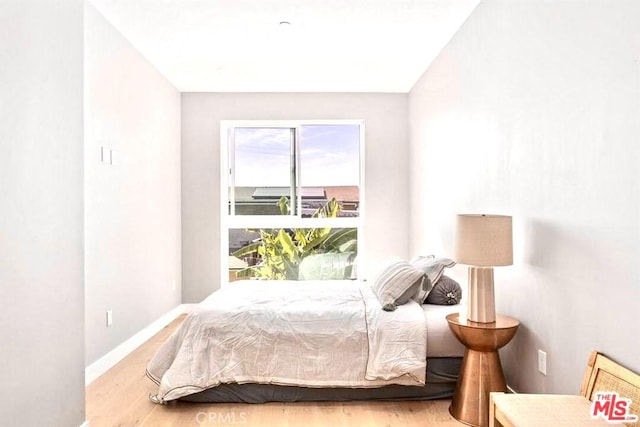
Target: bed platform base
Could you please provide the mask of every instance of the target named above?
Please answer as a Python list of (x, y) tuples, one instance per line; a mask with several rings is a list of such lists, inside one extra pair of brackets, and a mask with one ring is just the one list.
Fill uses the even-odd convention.
[(412, 386), (392, 385), (376, 388), (315, 388), (266, 384), (240, 384), (234, 383), (221, 385), (178, 399), (184, 401), (207, 403), (255, 403), (278, 402), (329, 401), (376, 400), (423, 400), (449, 398), (453, 395), (462, 359), (458, 357), (443, 357), (441, 358), (428, 358), (427, 363), (427, 383), (423, 386)]

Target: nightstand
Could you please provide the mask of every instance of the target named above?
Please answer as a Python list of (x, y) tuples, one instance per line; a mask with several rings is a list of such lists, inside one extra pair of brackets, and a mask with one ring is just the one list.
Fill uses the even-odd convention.
[(454, 418), (469, 425), (486, 427), (489, 423), (489, 393), (496, 391), (507, 391), (503, 372), (499, 357), (498, 350), (510, 342), (517, 330), (519, 323), (516, 319), (505, 316), (496, 316), (496, 321), (491, 323), (479, 323), (461, 319), (459, 313), (454, 313), (446, 317), (450, 328), (456, 337), (466, 348), (464, 357), (456, 387), (449, 411)]

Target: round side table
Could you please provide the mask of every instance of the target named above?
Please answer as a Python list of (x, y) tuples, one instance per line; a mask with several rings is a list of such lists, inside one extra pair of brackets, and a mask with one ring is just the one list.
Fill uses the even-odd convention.
[(449, 327), (459, 341), (466, 347), (464, 357), (456, 387), (449, 411), (454, 418), (466, 424), (485, 427), (489, 422), (489, 393), (495, 391), (507, 391), (503, 372), (499, 356), (498, 350), (510, 342), (517, 330), (519, 323), (516, 319), (505, 316), (496, 316), (496, 321), (491, 323), (479, 323), (460, 318), (459, 313), (454, 313), (446, 317)]

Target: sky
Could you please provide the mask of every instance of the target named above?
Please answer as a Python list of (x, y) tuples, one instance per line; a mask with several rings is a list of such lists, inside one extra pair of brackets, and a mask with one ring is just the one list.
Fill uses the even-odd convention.
[[(359, 186), (359, 146), (360, 130), (358, 125), (306, 125), (301, 128), (300, 154), (300, 185), (304, 187), (345, 186)], [(243, 187), (290, 186), (290, 152), (293, 139), (292, 132), (289, 128), (237, 128), (235, 139), (235, 174), (236, 186)]]

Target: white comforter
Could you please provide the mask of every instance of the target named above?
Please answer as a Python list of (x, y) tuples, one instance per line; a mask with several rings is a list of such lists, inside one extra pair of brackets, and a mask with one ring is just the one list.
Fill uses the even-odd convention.
[(375, 387), (390, 384), (421, 385), (425, 383), (426, 357), (426, 324), (422, 308), (412, 301), (392, 312), (383, 311), (377, 298), (369, 286), (355, 281), (300, 282), (296, 281), (265, 282), (261, 281), (242, 281), (233, 283), (209, 296), (179, 327), (148, 364), (147, 375), (160, 386), (156, 401), (162, 402), (175, 399), (224, 383), (261, 383), (315, 387)]

